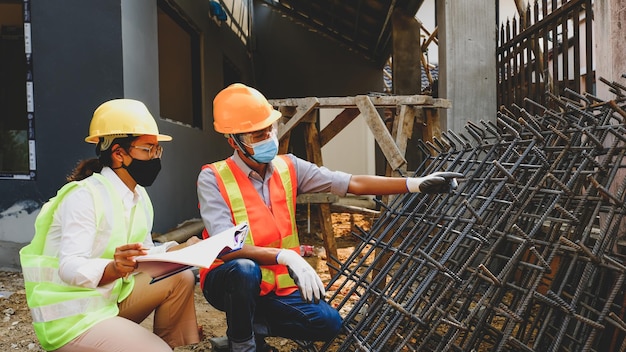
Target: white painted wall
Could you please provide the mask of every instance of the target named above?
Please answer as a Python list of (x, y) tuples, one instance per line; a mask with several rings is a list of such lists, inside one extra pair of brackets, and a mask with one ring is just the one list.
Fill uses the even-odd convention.
[[(353, 174), (364, 174), (375, 175), (375, 139), (369, 128), (362, 117), (357, 117), (343, 130), (322, 148), (322, 155), (324, 166), (332, 170), (339, 170)], [(331, 122), (334, 117), (342, 111), (342, 109), (320, 109), (320, 129), (322, 129)]]

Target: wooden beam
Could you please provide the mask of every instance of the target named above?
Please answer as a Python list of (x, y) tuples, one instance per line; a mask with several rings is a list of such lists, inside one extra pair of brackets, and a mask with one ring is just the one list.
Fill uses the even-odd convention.
[(427, 29), (422, 25), (421, 30), (425, 32), (428, 36), (428, 37), (424, 42), (421, 47), (422, 52), (426, 52), (431, 42), (433, 42), (438, 45), (438, 41), (437, 37), (438, 33), (438, 27), (435, 27), (434, 31), (430, 34)]
[(320, 144), (322, 147), (332, 139), (360, 114), (359, 110), (355, 108), (346, 108), (333, 119), (320, 133)]
[[(338, 259), (337, 247), (332, 224), (330, 206), (327, 202), (315, 205), (319, 207), (319, 218), (322, 235), (322, 237), (327, 255)], [(307, 159), (319, 166), (323, 166), (320, 142), (318, 131), (316, 125), (311, 123), (307, 123), (304, 131), (306, 142), (306, 149)], [(336, 271), (329, 266), (329, 271), (332, 277), (336, 274)]]
[(334, 203), (339, 200), (339, 196), (334, 194), (328, 193), (304, 193), (297, 196), (296, 202), (299, 204), (313, 204)]
[(297, 112), (296, 106), (278, 106), (278, 109), (281, 113), (283, 115), (279, 121), (283, 122), (283, 123), (287, 122), (289, 118), (293, 117)]
[(286, 123), (279, 125), (278, 138), (280, 139), (287, 133), (291, 132), (292, 129), (299, 123), (313, 110), (319, 105), (317, 98), (313, 97), (301, 99), (299, 104), (291, 105), (289, 106), (296, 106), (296, 112)]
[(423, 134), (423, 139), (431, 142), (435, 139), (433, 138), (441, 139), (441, 124), (440, 120), (439, 113), (436, 109), (424, 109), (424, 111), (426, 122), (426, 128)]
[(417, 109), (411, 106), (401, 105), (399, 113), (394, 120), (392, 134), (394, 136), (396, 144), (401, 154), (402, 155), (406, 155), (406, 151), (408, 139), (412, 136), (413, 132), (415, 117)]
[[(287, 106), (283, 106), (278, 108), (283, 116), (279, 120), (278, 129), (281, 130), (281, 126), (285, 124), (292, 116), (296, 114), (297, 110), (295, 107)], [(290, 131), (284, 133), (279, 137), (279, 149), (278, 154), (284, 154), (288, 153), (290, 141), (291, 133)]]
[[(380, 108), (387, 107), (392, 108), (398, 105), (416, 105), (426, 107), (450, 109), (452, 105), (450, 101), (442, 98), (436, 98), (426, 95), (401, 95), (397, 96), (391, 95), (384, 95), (380, 96), (371, 96), (370, 98), (375, 105)], [(357, 97), (319, 97), (314, 99), (318, 101), (317, 108), (345, 108), (356, 107), (356, 101)], [(285, 99), (277, 99), (269, 100), (270, 104), (276, 107), (287, 106), (297, 107), (303, 105), (308, 98), (287, 98)]]
[(289, 152), (289, 146), (290, 142), (291, 132), (288, 132), (283, 134), (282, 138), (279, 139), (279, 149), (278, 154), (285, 154)]
[(391, 168), (395, 170), (406, 164), (406, 160), (398, 148), (395, 142), (376, 109), (376, 108), (368, 96), (362, 95), (356, 97), (356, 104), (377, 141)]

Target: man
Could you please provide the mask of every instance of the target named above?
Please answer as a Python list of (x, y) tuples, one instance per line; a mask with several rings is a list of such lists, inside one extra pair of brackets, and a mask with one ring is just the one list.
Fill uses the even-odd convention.
[(200, 212), (206, 228), (204, 236), (215, 234), (246, 220), (251, 227), (244, 249), (225, 255), (210, 268), (201, 270), (200, 278), (204, 296), (211, 305), (225, 312), (228, 326), (227, 334), (231, 351), (267, 351), (272, 349), (264, 343), (264, 336), (279, 336), (297, 340), (328, 341), (338, 333), (342, 323), (338, 312), (324, 301), (325, 289), (315, 270), (300, 256), (295, 214), (296, 197), (298, 193), (329, 192), (342, 196), (348, 193), (382, 195), (412, 192), (449, 192), (456, 187), (456, 179), (462, 174), (447, 172), (437, 173), (421, 178), (411, 178), (353, 175), (320, 167), (289, 154), (277, 156), (278, 144), (276, 123), (281, 116), (256, 89), (237, 83), (222, 90), (213, 101), (214, 125), (216, 131), (225, 135), (235, 153), (228, 159), (204, 166), (198, 177), (198, 192)]

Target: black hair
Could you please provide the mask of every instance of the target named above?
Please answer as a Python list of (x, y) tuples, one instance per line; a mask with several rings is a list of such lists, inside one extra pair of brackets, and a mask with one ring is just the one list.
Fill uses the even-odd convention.
[(111, 156), (112, 152), (111, 147), (117, 144), (123, 149), (128, 150), (133, 140), (137, 138), (136, 136), (132, 136), (128, 137), (123, 137), (114, 139), (106, 150), (100, 150), (103, 139), (101, 137), (96, 146), (96, 155), (99, 157), (79, 161), (75, 168), (72, 171), (66, 178), (67, 182), (74, 181), (78, 181), (86, 178), (90, 176), (95, 172), (99, 173), (105, 165), (109, 167), (112, 165), (112, 160)]

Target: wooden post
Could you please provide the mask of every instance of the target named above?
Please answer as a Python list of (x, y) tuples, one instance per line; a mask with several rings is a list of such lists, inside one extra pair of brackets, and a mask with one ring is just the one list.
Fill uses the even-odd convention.
[(403, 153), (399, 149), (376, 109), (373, 103), (368, 96), (357, 96), (355, 99), (356, 104), (369, 127), (378, 143), (392, 169), (396, 170), (406, 163)]
[[(326, 203), (323, 203), (314, 205), (320, 209), (318, 213), (324, 246), (327, 254), (327, 262), (332, 257), (338, 259), (338, 254), (331, 217), (330, 204)], [(307, 114), (311, 114), (309, 121), (306, 125), (304, 133), (305, 134), (307, 159), (319, 166), (323, 166), (323, 164), (319, 134), (315, 122), (319, 110), (312, 110)], [(329, 271), (331, 276), (335, 275), (336, 271), (329, 266)]]
[(423, 134), (424, 140), (432, 142), (436, 138), (441, 139), (441, 127), (439, 113), (437, 109), (425, 108), (422, 110), (424, 111), (426, 127)]

